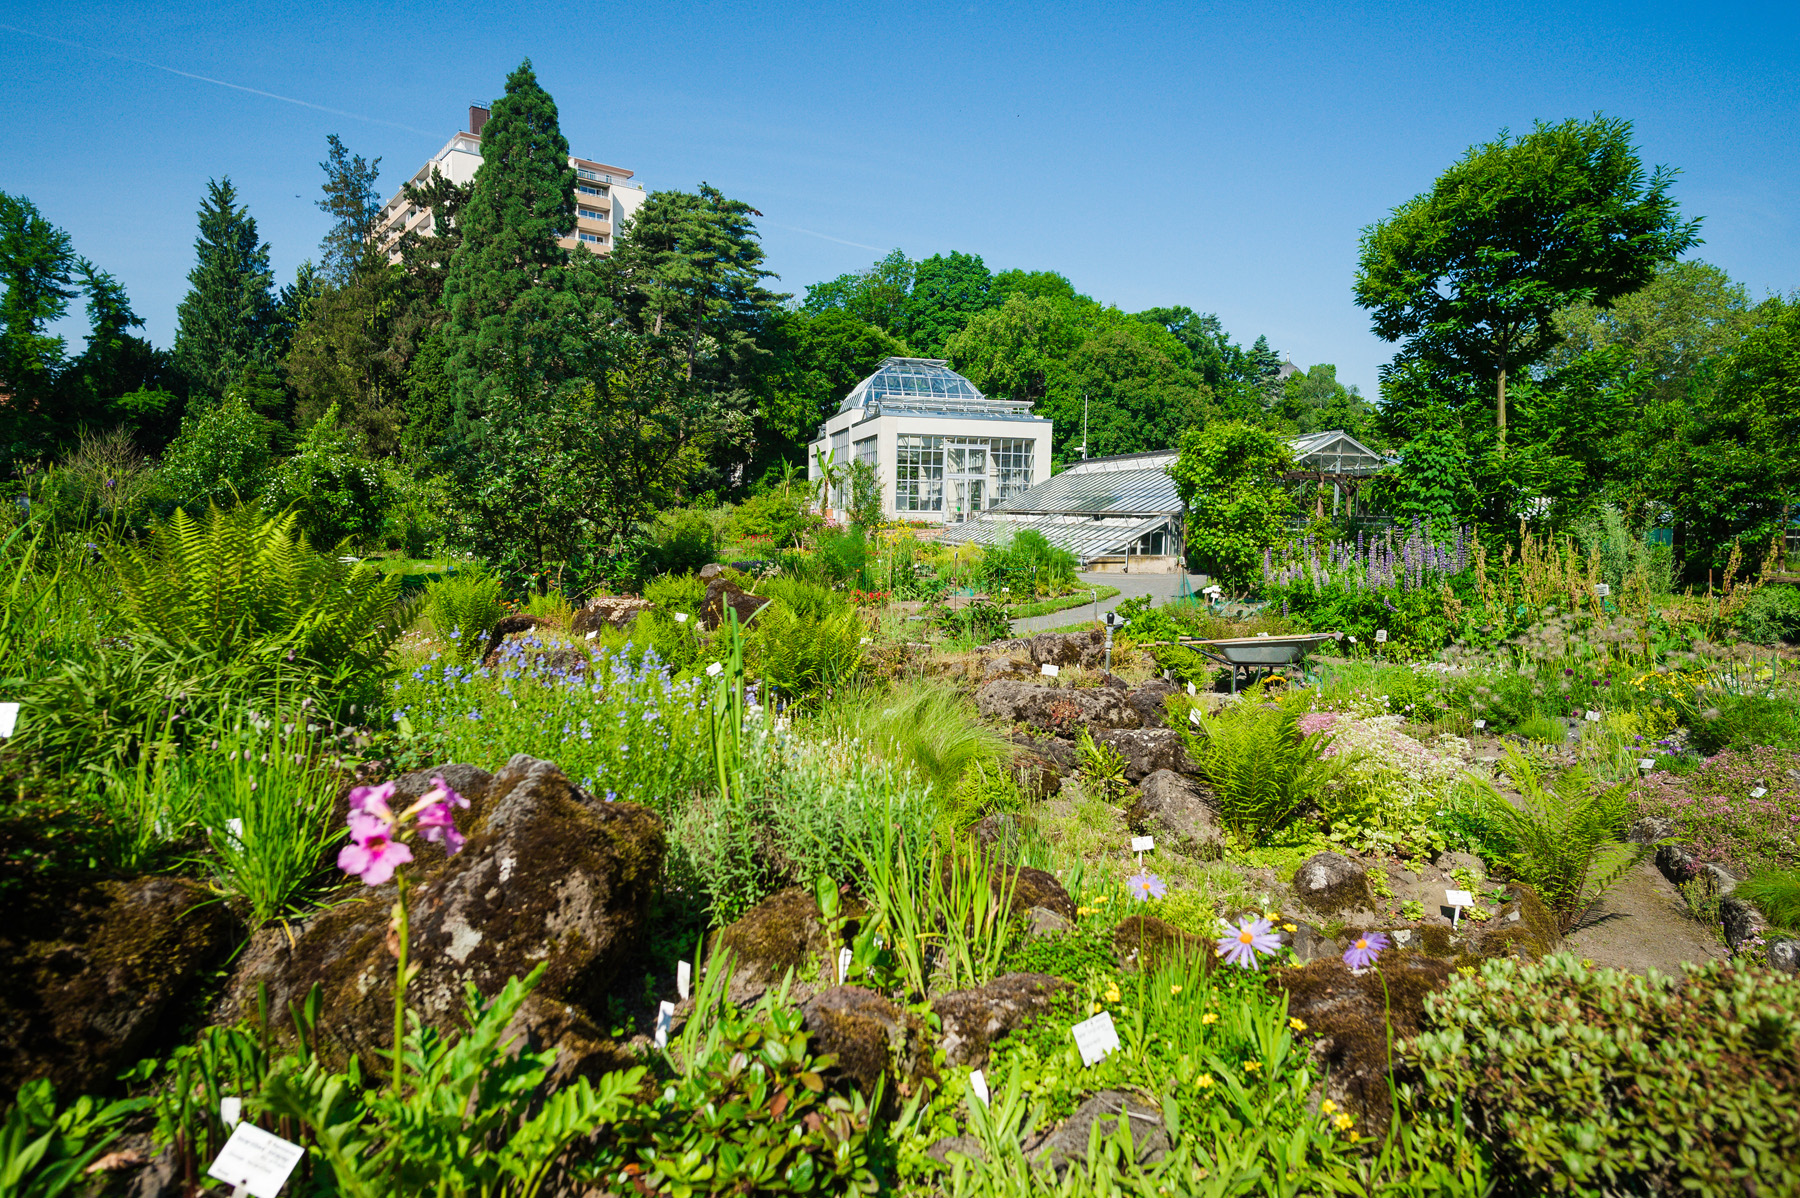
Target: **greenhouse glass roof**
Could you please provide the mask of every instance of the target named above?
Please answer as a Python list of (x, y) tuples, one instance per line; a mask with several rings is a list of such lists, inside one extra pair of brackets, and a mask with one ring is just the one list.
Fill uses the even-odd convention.
[(1029, 402), (992, 399), (984, 396), (970, 381), (953, 370), (945, 360), (890, 357), (881, 362), (874, 373), (857, 384), (839, 405), (838, 413), (862, 409), (892, 413), (951, 413), (1017, 417), (1031, 415)]

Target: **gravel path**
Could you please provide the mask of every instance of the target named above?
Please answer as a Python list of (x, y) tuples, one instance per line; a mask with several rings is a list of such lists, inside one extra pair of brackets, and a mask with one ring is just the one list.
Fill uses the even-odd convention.
[[(1011, 622), (1014, 635), (1026, 635), (1095, 619), (1127, 598), (1149, 594), (1158, 605), (1178, 595), (1182, 576), (1178, 574), (1128, 574), (1083, 572), (1076, 577), (1089, 587), (1106, 586), (1119, 588), (1120, 593), (1112, 598), (1099, 601), (1098, 608), (1090, 604), (1040, 616), (1022, 618)], [(1203, 575), (1190, 575), (1189, 586), (1196, 590), (1206, 584)]]
[(1567, 936), (1567, 948), (1597, 965), (1642, 973), (1652, 968), (1665, 975), (1679, 976), (1681, 962), (1702, 963), (1727, 956), (1727, 950), (1714, 931), (1689, 915), (1684, 900), (1651, 862), (1644, 862), (1606, 896), (1585, 921)]

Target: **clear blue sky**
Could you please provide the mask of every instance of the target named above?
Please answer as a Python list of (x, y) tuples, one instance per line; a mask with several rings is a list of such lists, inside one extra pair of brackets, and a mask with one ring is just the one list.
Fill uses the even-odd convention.
[(1626, 3), (933, 5), (684, 3), (287, 5), (24, 0), (0, 8), (1, 32), (0, 189), (29, 196), (92, 259), (121, 278), (156, 343), (168, 345), (192, 256), (195, 208), (209, 176), (229, 174), (250, 206), (283, 280), (316, 249), (327, 220), (315, 207), (327, 133), (381, 162), (387, 192), (463, 126), (468, 101), (498, 95), (507, 71), (528, 55), (557, 104), (573, 152), (633, 169), (650, 188), (712, 184), (760, 209), (769, 263), (786, 291), (866, 265), (888, 249), (978, 252), (992, 268), (1057, 269), (1088, 294), (1131, 310), (1174, 303), (1216, 313), (1243, 343), (1260, 334), (1301, 365), (1330, 361), (1368, 394), (1390, 352), (1349, 295), (1359, 229), (1426, 186), (1469, 145), (1510, 127), (1602, 111), (1634, 120), (1645, 160), (1685, 171), (1675, 190), (1687, 213), (1705, 216), (1703, 256), (1761, 295), (1800, 285), (1800, 5)]

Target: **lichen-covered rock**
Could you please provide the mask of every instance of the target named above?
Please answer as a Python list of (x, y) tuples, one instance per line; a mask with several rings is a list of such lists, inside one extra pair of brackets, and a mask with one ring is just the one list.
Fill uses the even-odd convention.
[(1189, 957), (1199, 957), (1209, 971), (1217, 961), (1216, 950), (1210, 941), (1182, 930), (1155, 916), (1133, 915), (1120, 922), (1115, 929), (1113, 937), (1114, 950), (1122, 966), (1154, 971), (1174, 960)]
[(701, 628), (716, 629), (724, 620), (727, 606), (734, 612), (740, 625), (748, 623), (752, 616), (771, 600), (766, 596), (752, 595), (726, 577), (721, 576), (708, 580), (700, 621)]
[(195, 982), (228, 947), (227, 914), (201, 886), (175, 877), (147, 877), (125, 882), (108, 882), (74, 893), (35, 896), (12, 902), (0, 929), (0, 1094), (12, 1095), (24, 1081), (48, 1077), (65, 1096), (110, 1089), (120, 1071), (157, 1046)]
[(732, 973), (727, 1000), (740, 1005), (751, 1003), (767, 990), (781, 984), (791, 971), (798, 985), (795, 998), (800, 1001), (815, 990), (821, 978), (805, 972), (809, 961), (823, 972), (827, 968), (834, 970), (839, 945), (833, 942), (813, 894), (802, 888), (790, 888), (767, 898), (714, 936), (714, 944), (732, 953)]
[(1006, 726), (1022, 725), (1073, 738), (1083, 729), (1137, 728), (1141, 722), (1136, 711), (1125, 700), (1124, 693), (1112, 688), (1083, 688), (1050, 686), (1033, 681), (1002, 678), (982, 686), (976, 696), (978, 710), (984, 717)]
[[(408, 1003), (430, 1025), (447, 1026), (460, 1017), (466, 981), (491, 996), (510, 978), (546, 966), (538, 997), (592, 1012), (636, 957), (649, 903), (666, 848), (662, 824), (652, 811), (633, 803), (601, 803), (574, 787), (555, 764), (518, 754), (491, 780), (463, 852), (435, 865), (425, 858), (410, 893), (411, 958), (421, 970), (408, 989)], [(238, 1018), (256, 1010), (258, 984), (267, 984), (271, 1010), (279, 1012), (302, 1000), (315, 982), (322, 987), (321, 1030), (340, 1052), (371, 1055), (391, 1042), (394, 960), (387, 947), (392, 885), (321, 912), (289, 935), (259, 935), (234, 974), (223, 1019)]]
[(1148, 774), (1140, 785), (1138, 798), (1126, 816), (1137, 833), (1154, 837), (1158, 847), (1203, 860), (1217, 860), (1223, 855), (1224, 835), (1216, 820), (1210, 793), (1199, 784), (1170, 769), (1159, 769)]
[(1102, 666), (1105, 660), (1105, 637), (1101, 630), (1095, 629), (1087, 632), (1059, 634), (1047, 633), (1030, 638), (1028, 645), (1031, 658), (1036, 665), (1079, 666), (1094, 668)]
[(1357, 862), (1341, 854), (1327, 851), (1310, 856), (1296, 871), (1293, 881), (1295, 897), (1313, 911), (1326, 916), (1371, 910), (1373, 898), (1364, 868)]
[(1009, 867), (996, 865), (989, 875), (996, 896), (1005, 888), (1011, 889), (1010, 911), (1021, 915), (1035, 907), (1045, 908), (1072, 920), (1076, 915), (1075, 905), (1065, 889), (1052, 873), (1032, 867)]
[(1735, 955), (1753, 940), (1760, 940), (1769, 929), (1769, 923), (1759, 908), (1733, 894), (1725, 894), (1720, 900), (1720, 920), (1724, 937), (1728, 946)]
[(629, 595), (596, 595), (580, 609), (576, 611), (570, 623), (571, 632), (579, 635), (605, 627), (622, 628), (629, 626), (641, 614), (652, 609), (654, 605), (649, 600)]
[(1171, 681), (1156, 678), (1132, 691), (1126, 699), (1138, 714), (1145, 728), (1168, 727), (1166, 702), (1169, 696), (1179, 693), (1179, 688)]
[(1170, 728), (1152, 729), (1113, 729), (1097, 733), (1094, 740), (1113, 748), (1124, 759), (1126, 780), (1137, 782), (1160, 770), (1193, 773), (1196, 769), (1179, 734)]
[(1033, 1163), (1061, 1174), (1071, 1166), (1086, 1166), (1092, 1127), (1098, 1122), (1102, 1139), (1110, 1139), (1123, 1126), (1128, 1127), (1136, 1163), (1143, 1167), (1163, 1159), (1172, 1145), (1164, 1124), (1160, 1104), (1143, 1095), (1108, 1089), (1086, 1099), (1069, 1119), (1027, 1149)]
[(1421, 1031), (1425, 996), (1446, 986), (1453, 972), (1451, 963), (1392, 948), (1381, 956), (1381, 968), (1354, 975), (1340, 959), (1321, 959), (1297, 968), (1271, 970), (1265, 985), (1288, 993), (1288, 1014), (1304, 1023), (1303, 1043), (1309, 1043), (1314, 1065), (1322, 1065), (1327, 1074), (1326, 1095), (1348, 1112), (1367, 1133), (1385, 1131), (1391, 1112), (1387, 1070), (1389, 1048)]
[(1034, 973), (1007, 973), (980, 987), (953, 992), (932, 1001), (932, 1010), (939, 1018), (942, 1031), (941, 1046), (949, 1063), (977, 1067), (985, 1066), (991, 1046), (1036, 1016), (1048, 1010), (1057, 994), (1072, 987), (1069, 982), (1053, 976)]
[(801, 1004), (801, 1015), (814, 1052), (834, 1056), (833, 1076), (847, 1081), (865, 1096), (872, 1094), (878, 1080), (885, 1075), (889, 1080), (886, 1093), (890, 1099), (910, 1097), (921, 1079), (931, 1073), (922, 1021), (870, 989), (848, 984), (827, 989)]

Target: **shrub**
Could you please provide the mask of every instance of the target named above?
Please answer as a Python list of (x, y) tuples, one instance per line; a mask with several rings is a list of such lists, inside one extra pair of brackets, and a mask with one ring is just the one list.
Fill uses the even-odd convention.
[(137, 450), (125, 428), (115, 428), (103, 434), (83, 434), (76, 449), (28, 492), (58, 528), (77, 529), (99, 522), (120, 529), (136, 529), (150, 517), (149, 504), (156, 485), (156, 472)]
[(280, 462), (269, 474), (262, 488), (261, 500), (264, 510), (272, 513), (293, 509), (298, 527), (312, 545), (327, 550), (346, 540), (371, 540), (380, 532), (389, 497), (386, 477), (381, 468), (357, 453), (354, 433), (337, 425), (338, 408), (334, 403), (307, 432), (296, 453)]
[(1800, 588), (1784, 585), (1770, 585), (1758, 588), (1735, 615), (1738, 633), (1746, 640), (1763, 643), (1800, 641)]
[(858, 459), (851, 462), (848, 468), (850, 495), (850, 503), (847, 513), (850, 523), (857, 528), (874, 528), (883, 521), (882, 485), (878, 471), (872, 463)]
[(94, 1162), (121, 1136), (129, 1119), (145, 1105), (142, 1098), (105, 1103), (90, 1097), (82, 1097), (63, 1107), (58, 1106), (53, 1085), (48, 1080), (40, 1079), (22, 1085), (0, 1124), (0, 1192), (12, 1198), (50, 1198), (82, 1193)]
[(1344, 776), (1324, 789), (1318, 802), (1334, 839), (1364, 851), (1399, 851), (1408, 856), (1426, 855), (1445, 846), (1434, 826), (1435, 816), (1464, 771), (1462, 755), (1465, 744), (1454, 738), (1440, 738), (1436, 752), (1401, 732), (1402, 716), (1390, 715), (1359, 718), (1333, 713), (1314, 713), (1300, 717), (1296, 728), (1303, 734), (1317, 733), (1326, 738), (1324, 756), (1352, 755), (1357, 761)]
[(1513, 746), (1507, 747), (1505, 771), (1521, 795), (1517, 805), (1487, 782), (1487, 813), (1505, 841), (1506, 857), (1516, 877), (1533, 887), (1566, 934), (1617, 883), (1648, 854), (1649, 848), (1628, 846), (1618, 839), (1630, 810), (1625, 782), (1602, 791), (1592, 789), (1590, 776), (1578, 766), (1564, 770), (1547, 788), (1536, 766)]
[(1017, 532), (1004, 546), (989, 546), (982, 553), (980, 572), (989, 590), (996, 593), (1003, 584), (1016, 592), (1053, 593), (1074, 585), (1079, 561), (1072, 552), (1055, 546), (1039, 531), (1027, 529)]
[(1665, 978), (1586, 968), (1566, 954), (1534, 964), (1505, 959), (1485, 961), (1478, 976), (1453, 978), (1448, 989), (1425, 999), (1431, 1029), (1411, 1041), (1406, 1053), (1424, 1083), (1411, 1094), (1423, 1118), (1467, 1118), (1495, 1158), (1495, 1174), (1510, 1194), (1561, 1192), (1632, 1194), (1673, 1192), (1712, 1195), (1800, 1193), (1800, 1068), (1800, 979), (1723, 962), (1686, 967), (1679, 987)]
[(732, 520), (735, 535), (740, 539), (756, 536), (767, 536), (776, 547), (790, 547), (798, 544), (802, 534), (821, 525), (823, 520), (812, 511), (809, 498), (797, 489), (774, 488), (746, 500), (735, 509)]
[(644, 562), (647, 569), (660, 573), (690, 574), (715, 560), (717, 549), (717, 534), (710, 512), (692, 508), (675, 508), (658, 513), (649, 526)]
[(269, 422), (252, 411), (243, 398), (233, 395), (215, 404), (189, 413), (182, 421), (180, 432), (164, 454), (157, 481), (158, 511), (168, 511), (179, 506), (196, 511), (210, 504), (230, 505), (253, 496), (262, 482), (271, 459)]
[(1181, 729), (1190, 754), (1215, 790), (1226, 827), (1244, 844), (1261, 844), (1318, 798), (1323, 788), (1342, 777), (1359, 759), (1352, 753), (1326, 758), (1324, 738), (1300, 734), (1295, 712), (1266, 704), (1260, 683), (1241, 694), (1239, 700), (1216, 715), (1199, 714), (1198, 733)]
[(502, 584), (499, 578), (477, 567), (463, 567), (434, 581), (426, 589), (424, 607), (436, 634), (451, 646), (456, 658), (463, 662), (470, 662), (482, 651), (489, 633), (507, 611), (501, 597)]
[(1800, 705), (1784, 695), (1734, 694), (1706, 692), (1694, 698), (1687, 720), (1691, 746), (1702, 755), (1712, 756), (1729, 747), (1773, 746), (1783, 748), (1800, 748)]
[(939, 626), (953, 638), (968, 641), (974, 645), (982, 645), (1007, 635), (1011, 628), (1011, 621), (1004, 609), (985, 599), (975, 599), (965, 604), (942, 609), (938, 616)]
[(868, 540), (861, 525), (844, 530), (827, 530), (820, 533), (817, 539), (816, 559), (833, 583), (862, 590), (870, 589)]
[[(825, 583), (793, 577), (773, 577), (761, 581), (757, 586), (757, 591), (774, 599), (796, 617), (807, 622), (815, 622), (852, 611), (850, 599), (844, 593), (832, 591)], [(765, 617), (757, 615), (756, 620), (760, 621)]]

